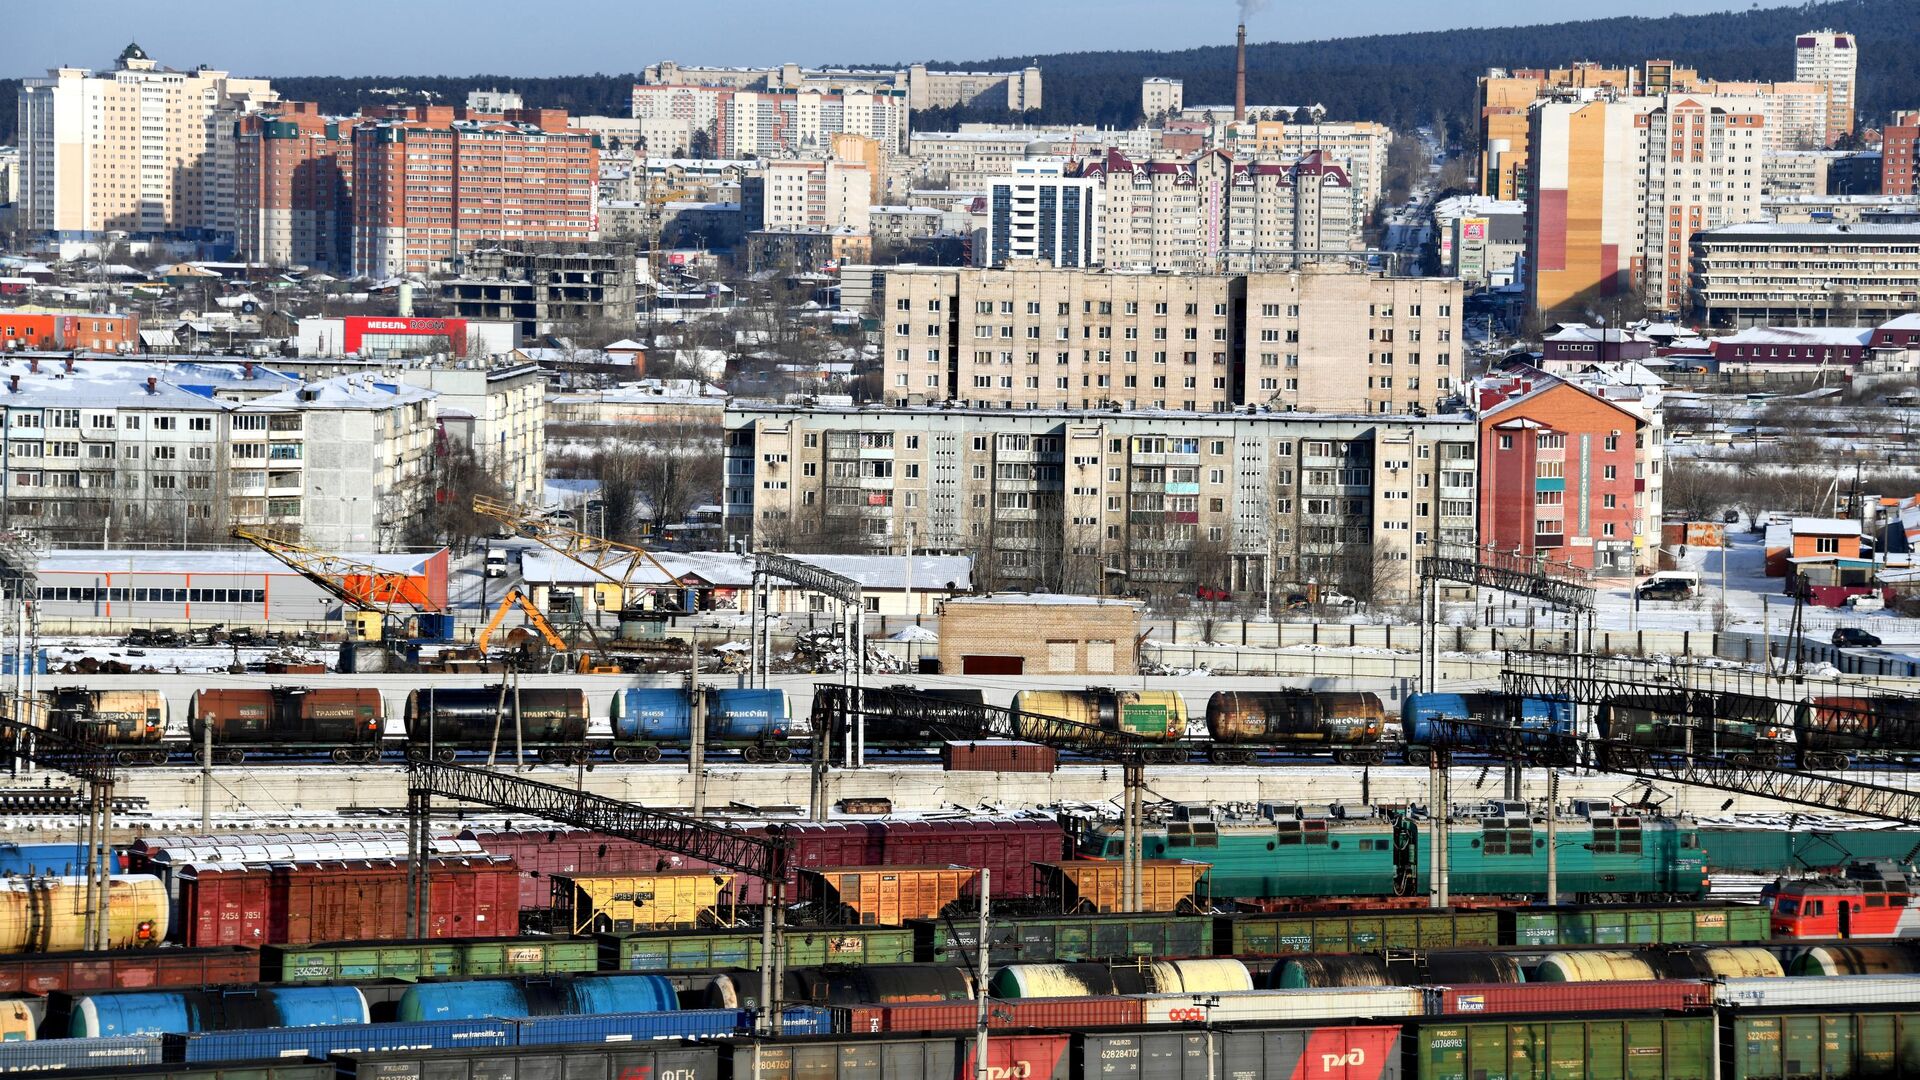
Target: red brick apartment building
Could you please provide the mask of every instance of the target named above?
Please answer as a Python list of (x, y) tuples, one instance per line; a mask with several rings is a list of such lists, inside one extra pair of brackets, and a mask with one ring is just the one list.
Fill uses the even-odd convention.
[(1920, 191), (1920, 110), (1899, 113), (1892, 124), (1883, 127), (1881, 195), (1912, 195)]
[(593, 239), (599, 148), (593, 134), (569, 129), (565, 110), (526, 109), (488, 115), (450, 106), (367, 108), (353, 134), (353, 270), (375, 278), (452, 269), (459, 256), (479, 243), (510, 239), (574, 242)]
[(1612, 401), (1563, 380), (1538, 372), (1512, 375), (1481, 388), (1480, 543), (1590, 569), (1605, 577), (1650, 572), (1656, 568), (1661, 506), (1659, 479), (1661, 435), (1658, 423), (1625, 403)]
[(236, 246), (240, 259), (277, 266), (302, 265), (344, 274), (351, 266), (353, 129), (361, 120), (357, 117), (327, 117), (311, 102), (280, 102), (261, 112), (242, 115), (235, 124)]

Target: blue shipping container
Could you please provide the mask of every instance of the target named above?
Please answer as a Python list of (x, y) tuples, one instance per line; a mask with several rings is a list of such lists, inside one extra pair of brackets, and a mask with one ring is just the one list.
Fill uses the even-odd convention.
[(166, 1036), (166, 1060), (180, 1062), (227, 1062), (303, 1056), (324, 1060), (333, 1053), (510, 1046), (516, 1044), (516, 1024), (509, 1020), (472, 1020), (417, 1023), (387, 1023), (308, 1028), (196, 1033)]
[[(0, 874), (20, 876), (50, 873), (58, 875), (84, 873), (87, 856), (86, 845), (72, 843), (0, 843)], [(124, 860), (116, 854), (112, 857), (116, 870), (124, 870)]]
[(21, 1072), (50, 1072), (67, 1070), (120, 1068), (161, 1063), (163, 1059), (163, 1041), (158, 1035), (94, 1039), (50, 1039), (38, 1041), (0, 1043), (0, 1073)]
[(667, 1039), (705, 1039), (730, 1037), (740, 1032), (741, 1015), (737, 1010), (704, 1009), (673, 1012), (657, 1012), (532, 1018), (517, 1022), (520, 1045), (543, 1045), (573, 1043), (616, 1042)]

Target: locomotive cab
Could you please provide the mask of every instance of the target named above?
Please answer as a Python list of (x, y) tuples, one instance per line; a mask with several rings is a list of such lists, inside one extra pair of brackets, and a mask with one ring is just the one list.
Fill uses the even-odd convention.
[(1920, 921), (1911, 905), (1913, 890), (1903, 875), (1874, 866), (1853, 866), (1844, 878), (1782, 879), (1773, 886), (1770, 904), (1772, 933), (1777, 937), (1829, 938), (1892, 937), (1920, 930)]

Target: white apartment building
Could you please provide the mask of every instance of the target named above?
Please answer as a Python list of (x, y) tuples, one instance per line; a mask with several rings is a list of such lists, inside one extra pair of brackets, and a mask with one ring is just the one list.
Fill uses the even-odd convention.
[(817, 408), (735, 405), (727, 410), (725, 516), (728, 533), (761, 550), (902, 553), (909, 546), (971, 555), (976, 587), (1169, 597), (1207, 586), (1254, 605), (1312, 584), (1371, 599), (1409, 597), (1418, 587), (1418, 561), (1441, 543), (1471, 543), (1475, 532), (1477, 427), (1470, 416), (1317, 416), (1267, 411), (1209, 415), (1156, 411)]
[(1030, 65), (1018, 71), (988, 72), (930, 70), (924, 63), (897, 69), (810, 69), (791, 63), (775, 68), (735, 68), (684, 66), (670, 60), (644, 68), (642, 79), (645, 84), (722, 86), (738, 89), (811, 89), (835, 92), (850, 89), (905, 91), (911, 110), (967, 105), (1002, 106), (1015, 113), (1040, 108), (1042, 103), (1042, 80), (1040, 68)]
[(1650, 305), (1660, 311), (1677, 312), (1687, 308), (1691, 239), (1696, 232), (1759, 219), (1764, 188), (1764, 160), (1767, 144), (1763, 103), (1755, 98), (1725, 97), (1704, 98), (1674, 93), (1645, 115), (1639, 152), (1640, 174), (1635, 192), (1644, 199), (1639, 247), (1643, 260), (1643, 290)]
[(203, 239), (232, 238), (235, 160), (231, 128), (236, 116), (278, 99), (268, 80), (231, 78), (226, 72), (203, 68), (185, 72), (162, 68), (134, 44), (121, 52), (116, 69), (99, 73), (83, 68), (52, 68), (46, 77), (24, 79), (18, 94), (18, 128), (22, 159), (20, 225), (33, 232), (57, 234), (66, 239), (95, 239), (107, 231), (183, 235)]
[(1142, 113), (1149, 125), (1166, 117), (1179, 114), (1184, 105), (1184, 88), (1182, 80), (1163, 77), (1149, 77), (1142, 80), (1141, 93)]
[(199, 543), (223, 539), (232, 523), (271, 526), (318, 546), (347, 550), (396, 549), (407, 525), (433, 496), (425, 480), (435, 430), (431, 390), (340, 378), (254, 396), (251, 382), (230, 380), (213, 396), (184, 389), (172, 380), (219, 381), (206, 368), (16, 354), (0, 363), (0, 423), (5, 427), (7, 468), (0, 475), (0, 528), (33, 530), (57, 541), (92, 544)]
[(1854, 131), (1855, 123), (1858, 43), (1853, 34), (1829, 29), (1801, 33), (1795, 40), (1795, 81), (1825, 84), (1828, 92), (1825, 142), (1829, 144)]
[(712, 136), (709, 152), (724, 157), (775, 158), (826, 154), (834, 134), (851, 133), (875, 140), (890, 154), (906, 150), (909, 113), (905, 90), (850, 86), (842, 90), (824, 91), (815, 88), (748, 90), (720, 86), (640, 85), (632, 87), (633, 115), (635, 119), (685, 123), (689, 145), (700, 132)]
[(1102, 258), (1098, 243), (1100, 212), (1100, 189), (1091, 179), (1065, 176), (1062, 162), (1028, 162), (1009, 176), (995, 179), (987, 186), (988, 218), (984, 243), (976, 242), (974, 252), (976, 266), (998, 266), (1030, 261), (1053, 267), (1081, 268), (1098, 264)]
[(1238, 162), (1221, 151), (1209, 151), (1189, 160), (1156, 160), (1137, 163), (1112, 149), (1082, 169), (1082, 175), (1096, 183), (1101, 193), (1100, 248), (1105, 265), (1179, 271), (1219, 272), (1282, 268), (1327, 255), (1356, 251), (1362, 246), (1362, 234), (1354, 228), (1353, 188), (1344, 170), (1316, 153), (1296, 161), (1258, 160)]
[(778, 160), (765, 162), (758, 175), (746, 175), (741, 181), (742, 208), (748, 230), (794, 231), (839, 229), (868, 233), (871, 204), (871, 176), (866, 162), (829, 160)]

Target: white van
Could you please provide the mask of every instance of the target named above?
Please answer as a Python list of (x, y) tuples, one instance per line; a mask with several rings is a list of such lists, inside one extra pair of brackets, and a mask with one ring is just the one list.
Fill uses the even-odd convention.
[(502, 577), (507, 576), (509, 569), (508, 550), (495, 548), (488, 551), (485, 558), (485, 576), (489, 578)]

